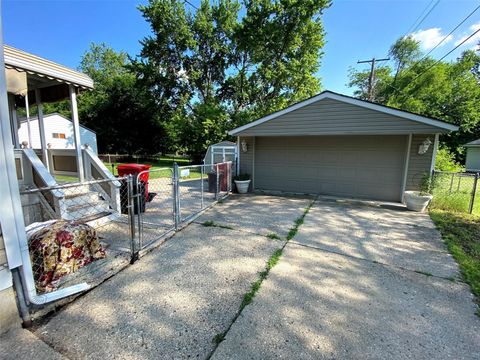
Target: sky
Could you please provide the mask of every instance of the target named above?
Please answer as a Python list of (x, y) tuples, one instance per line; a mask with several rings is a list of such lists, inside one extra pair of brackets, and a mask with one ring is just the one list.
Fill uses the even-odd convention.
[[(347, 86), (349, 69), (367, 69), (369, 64), (357, 64), (357, 60), (386, 57), (390, 46), (397, 39), (409, 33), (419, 40), (424, 51), (428, 51), (434, 46), (470, 13), (480, 2), (476, 0), (333, 0), (332, 6), (324, 11), (323, 20), (326, 33), (326, 44), (323, 49), (324, 54), (321, 60), (321, 68), (318, 75), (322, 80), (322, 88), (350, 95), (353, 90)], [(9, 45), (73, 68), (77, 68), (83, 53), (88, 50), (90, 43), (105, 43), (117, 50), (123, 50), (134, 56), (139, 54), (141, 47), (140, 40), (150, 34), (150, 28), (136, 7), (146, 1), (122, 0), (80, 0), (49, 1), (45, 0), (26, 1), (22, 0), (2, 0), (4, 42)], [(430, 55), (438, 59), (455, 47), (461, 41), (480, 27), (480, 9), (472, 16)], [(447, 60), (455, 59), (463, 50), (475, 48), (480, 39), (480, 32), (474, 37), (449, 56)], [(418, 23), (431, 8), (431, 11), (419, 25)], [(198, 5), (199, 0), (190, 0), (191, 4)]]

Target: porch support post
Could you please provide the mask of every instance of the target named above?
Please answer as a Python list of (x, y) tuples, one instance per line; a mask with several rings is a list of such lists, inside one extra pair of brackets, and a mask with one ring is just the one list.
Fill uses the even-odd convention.
[(28, 89), (25, 95), (25, 102), (26, 118), (27, 122), (28, 138), (28, 148), (33, 148), (32, 139), (31, 127), (30, 118), (29, 104)]
[(35, 89), (35, 94), (38, 116), (37, 114), (38, 120), (41, 149), (42, 157), (42, 161), (47, 168), (48, 171), (50, 171), (48, 157), (48, 152), (46, 143), (45, 128), (43, 113), (43, 106), (41, 100), (41, 94), (40, 89)]
[(8, 94), (8, 105), (10, 112), (10, 118), (11, 122), (10, 123), (14, 148), (17, 149), (21, 149), (20, 145), (18, 131), (18, 120), (17, 113), (15, 105), (15, 100), (14, 95), (10, 94)]
[(80, 182), (83, 182), (85, 179), (83, 161), (83, 157), (80, 136), (80, 129), (78, 113), (78, 109), (76, 95), (75, 87), (73, 85), (69, 85), (69, 90), (71, 106), (72, 119), (74, 135), (75, 148), (76, 152), (77, 164), (77, 169)]

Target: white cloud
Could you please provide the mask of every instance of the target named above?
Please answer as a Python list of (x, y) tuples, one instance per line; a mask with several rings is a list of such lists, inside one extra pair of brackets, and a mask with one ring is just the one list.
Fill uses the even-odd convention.
[[(421, 46), (423, 50), (429, 50), (435, 47), (445, 36), (445, 34), (442, 34), (441, 28), (432, 28), (424, 30), (419, 30), (415, 32), (410, 34), (415, 40), (419, 41)], [(453, 39), (452, 35), (450, 35), (442, 42), (441, 46), (446, 44)]]
[(473, 45), (472, 49), (476, 49), (477, 48), (477, 44), (480, 40), (480, 32), (479, 32), (466, 41), (465, 40), (474, 32), (480, 29), (480, 22), (479, 22), (475, 24), (474, 24), (469, 27), (470, 32), (469, 30), (468, 34), (465, 34), (456, 41), (455, 44), (456, 46), (464, 41), (466, 42), (461, 46)]

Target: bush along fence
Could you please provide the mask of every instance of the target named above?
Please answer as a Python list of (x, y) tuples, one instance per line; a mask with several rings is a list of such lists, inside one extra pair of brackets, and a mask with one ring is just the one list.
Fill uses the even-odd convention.
[(434, 170), (432, 174), (432, 193), (434, 197), (432, 201), (432, 206), (441, 209), (480, 215), (480, 184), (479, 184), (480, 173), (448, 172)]

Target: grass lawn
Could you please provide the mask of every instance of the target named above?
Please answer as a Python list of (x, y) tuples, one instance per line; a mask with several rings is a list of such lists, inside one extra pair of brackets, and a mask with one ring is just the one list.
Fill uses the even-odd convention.
[[(449, 174), (440, 174), (436, 176), (434, 183), (433, 192), (434, 197), (431, 206), (433, 208), (456, 212), (468, 212), (474, 183), (474, 176), (457, 176), (453, 177)], [(477, 189), (473, 209), (473, 214), (480, 215), (480, 180)]]
[(79, 178), (78, 177), (61, 175), (58, 175), (54, 176), (56, 181), (61, 184), (62, 183), (75, 183), (79, 182)]
[(443, 210), (431, 209), (430, 215), (440, 232), (450, 252), (458, 263), (460, 267), (465, 282), (469, 284), (476, 299), (477, 304), (480, 305), (480, 216), (451, 212)]
[[(171, 170), (175, 161), (179, 166), (186, 166), (190, 165), (189, 159), (181, 158), (161, 158), (156, 161), (142, 161), (138, 163), (142, 164), (151, 165), (149, 178), (152, 179), (169, 177), (173, 176)], [(201, 171), (200, 167), (190, 169), (190, 175), (181, 178), (183, 179), (196, 179), (201, 177)], [(112, 163), (104, 162), (105, 166), (113, 173), (117, 176), (117, 166), (124, 163)], [(204, 178), (208, 175), (204, 174)]]

